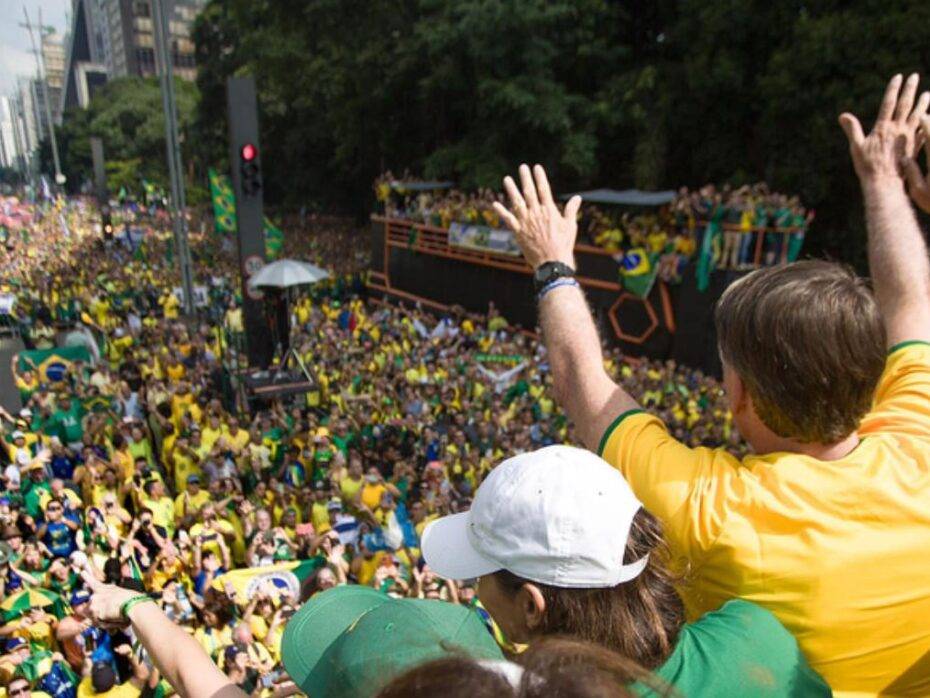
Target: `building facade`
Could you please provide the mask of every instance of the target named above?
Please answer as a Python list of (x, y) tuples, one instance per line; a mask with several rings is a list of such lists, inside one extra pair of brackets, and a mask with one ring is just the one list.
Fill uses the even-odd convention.
[[(98, 0), (102, 12), (101, 23), (105, 21), (109, 52), (107, 66), (110, 76), (117, 77), (126, 75), (153, 76), (157, 74), (152, 6), (151, 0)], [(190, 36), (194, 19), (205, 4), (205, 0), (163, 0), (167, 12), (170, 36), (170, 48), (175, 76), (192, 81), (196, 76), (193, 41)]]
[(53, 121), (57, 125), (61, 125), (62, 105), (62, 94), (64, 85), (65, 65), (65, 49), (64, 38), (56, 32), (49, 32), (42, 35), (41, 47)]

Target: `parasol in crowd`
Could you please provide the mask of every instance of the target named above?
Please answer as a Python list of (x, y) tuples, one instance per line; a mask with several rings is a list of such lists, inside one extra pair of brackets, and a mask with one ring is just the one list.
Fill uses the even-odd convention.
[(266, 265), (249, 278), (249, 285), (255, 287), (269, 287), (282, 289), (302, 285), (311, 285), (330, 277), (329, 272), (315, 265), (297, 260), (289, 259), (284, 259)]
[(39, 588), (31, 588), (13, 594), (0, 603), (0, 607), (6, 621), (19, 617), (33, 608), (50, 608), (55, 616), (60, 618), (66, 615), (66, 604), (63, 598), (54, 592)]

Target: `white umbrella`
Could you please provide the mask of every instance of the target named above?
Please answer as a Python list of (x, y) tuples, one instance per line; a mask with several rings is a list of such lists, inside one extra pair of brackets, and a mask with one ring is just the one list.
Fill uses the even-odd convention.
[(328, 271), (309, 263), (290, 259), (284, 259), (266, 265), (249, 278), (249, 285), (255, 287), (287, 288), (300, 285), (308, 285), (316, 283), (331, 276)]

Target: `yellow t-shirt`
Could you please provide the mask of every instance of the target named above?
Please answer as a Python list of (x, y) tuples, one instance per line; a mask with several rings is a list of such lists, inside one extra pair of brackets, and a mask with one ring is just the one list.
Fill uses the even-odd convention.
[(794, 634), (809, 661), (839, 695), (930, 695), (930, 378), (930, 344), (912, 342), (892, 348), (870, 412), (859, 427), (860, 444), (843, 459), (828, 462), (789, 452), (747, 457), (741, 462), (721, 449), (688, 448), (673, 439), (659, 420), (638, 410), (619, 417), (601, 441), (600, 454), (622, 472), (645, 507), (661, 520), (673, 552), (691, 561), (692, 578), (682, 590), (690, 620), (719, 607), (728, 599), (739, 597), (766, 607)]
[(141, 695), (141, 690), (129, 681), (116, 685), (108, 691), (102, 693), (98, 693), (94, 690), (91, 677), (86, 675), (81, 681), (77, 689), (77, 694), (78, 698), (136, 698)]
[(340, 493), (344, 503), (348, 505), (352, 504), (356, 495), (363, 485), (364, 483), (364, 478), (360, 478), (359, 480), (355, 480), (349, 477), (345, 477), (339, 484), (340, 489)]

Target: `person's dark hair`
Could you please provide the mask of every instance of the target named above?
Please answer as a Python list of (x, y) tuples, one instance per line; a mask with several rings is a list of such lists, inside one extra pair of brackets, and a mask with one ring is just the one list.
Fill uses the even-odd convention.
[(885, 333), (878, 306), (866, 280), (857, 276), (849, 267), (823, 261), (807, 261), (755, 271), (730, 286), (718, 302), (714, 316), (721, 359), (741, 377), (761, 421), (777, 435), (807, 443), (836, 443), (855, 431), (871, 404), (873, 394), (885, 364)]
[(546, 638), (535, 643), (515, 660), (523, 667), (523, 674), (515, 683), (491, 665), (465, 656), (451, 656), (422, 664), (395, 678), (377, 694), (377, 698), (431, 698), (440, 695), (444, 698), (541, 698), (555, 696), (562, 698), (621, 698), (637, 695), (628, 688), (631, 683), (641, 681), (660, 696), (672, 695), (672, 690), (629, 659), (597, 645), (565, 638)]
[(230, 607), (228, 603), (222, 603), (214, 601), (209, 601), (204, 605), (202, 613), (205, 615), (208, 612), (214, 614), (220, 627), (228, 625), (232, 619), (232, 615)]
[(322, 570), (327, 569), (334, 571), (331, 565), (327, 563), (315, 570), (307, 577), (303, 581), (301, 585), (299, 597), (300, 603), (304, 603), (321, 590), (319, 577)]
[(658, 518), (641, 508), (634, 517), (623, 559), (627, 562), (638, 560), (648, 554), (649, 560), (643, 572), (635, 579), (607, 588), (563, 588), (529, 581), (503, 569), (493, 575), (502, 588), (515, 595), (524, 584), (531, 583), (539, 589), (547, 603), (544, 618), (538, 633), (544, 636), (560, 635), (597, 644), (632, 660), (652, 671), (666, 660), (674, 647), (685, 619), (683, 603), (674, 586), (681, 581), (669, 571), (669, 553)]

